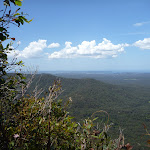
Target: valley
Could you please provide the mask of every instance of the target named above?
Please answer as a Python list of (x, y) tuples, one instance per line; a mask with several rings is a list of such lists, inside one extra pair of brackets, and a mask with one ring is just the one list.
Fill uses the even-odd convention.
[[(74, 117), (74, 121), (75, 120), (80, 122), (82, 119), (90, 117), (95, 112), (101, 110), (105, 111), (109, 114), (110, 118), (109, 123), (113, 123), (111, 130), (110, 128), (110, 133), (113, 137), (117, 136), (119, 132), (119, 128), (123, 129), (123, 132), (125, 136), (125, 141), (131, 143), (136, 149), (145, 147), (148, 137), (143, 135), (146, 133), (143, 124), (145, 124), (149, 129), (150, 123), (150, 114), (149, 110), (150, 106), (150, 85), (149, 87), (150, 74), (143, 74), (145, 75), (140, 74), (136, 75), (130, 74), (120, 74), (117, 78), (109, 74), (98, 75), (98, 74), (93, 75), (85, 74), (86, 75), (81, 74), (77, 76), (77, 74), (66, 76), (61, 74), (56, 76), (49, 74), (37, 74), (34, 79), (28, 91), (33, 91), (36, 84), (40, 90), (42, 87), (44, 91), (41, 96), (45, 96), (45, 93), (49, 91), (47, 90), (54, 80), (60, 79), (62, 84), (63, 93), (61, 94), (59, 98), (65, 101), (70, 97), (72, 98), (72, 102), (68, 111), (70, 115)], [(97, 113), (94, 117), (99, 117), (98, 123), (102, 125), (106, 123), (107, 117), (104, 113)], [(139, 79), (137, 80), (131, 80), (133, 79)], [(101, 80), (103, 76), (103, 80), (99, 81)], [(122, 80), (127, 79), (129, 80)]]

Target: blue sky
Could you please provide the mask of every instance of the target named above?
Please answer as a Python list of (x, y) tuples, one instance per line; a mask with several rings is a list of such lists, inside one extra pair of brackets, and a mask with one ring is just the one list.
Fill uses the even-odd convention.
[[(38, 66), (39, 71), (56, 71), (60, 70), (83, 71), (89, 70), (98, 71), (106, 71), (110, 70), (113, 71), (117, 70), (122, 71), (150, 71), (150, 8), (149, 10), (150, 0), (31, 0), (24, 0), (23, 2), (22, 11), (29, 14), (28, 18), (34, 20), (29, 24), (27, 24), (19, 28), (13, 26), (11, 29), (12, 36), (16, 37), (16, 43), (14, 43), (14, 48), (18, 40), (20, 43), (15, 52), (18, 58), (24, 61), (26, 66)], [(11, 53), (10, 58), (12, 57), (13, 53)]]

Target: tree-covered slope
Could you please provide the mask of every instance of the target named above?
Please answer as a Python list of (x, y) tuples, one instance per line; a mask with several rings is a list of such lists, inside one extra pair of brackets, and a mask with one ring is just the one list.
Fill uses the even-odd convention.
[[(84, 118), (90, 117), (95, 111), (103, 110), (108, 112), (110, 116), (110, 122), (113, 122), (114, 124), (111, 131), (114, 136), (118, 134), (120, 126), (124, 131), (125, 136), (127, 142), (129, 142), (135, 146), (139, 146), (139, 144), (146, 144), (146, 138), (141, 136), (145, 133), (145, 131), (142, 124), (144, 123), (148, 125), (150, 121), (150, 117), (149, 110), (150, 105), (149, 103), (150, 97), (149, 88), (133, 87), (128, 87), (116, 85), (113, 85), (92, 79), (72, 79), (60, 78), (64, 92), (61, 94), (60, 98), (65, 99), (71, 97), (73, 101), (70, 107), (70, 114), (74, 116), (76, 120), (80, 120)], [(37, 74), (35, 77), (29, 91), (32, 91), (36, 84), (39, 88), (43, 88), (46, 91), (53, 82), (55, 80), (59, 78), (48, 74), (41, 74), (43, 75)], [(104, 119), (102, 113), (97, 114), (101, 120)]]

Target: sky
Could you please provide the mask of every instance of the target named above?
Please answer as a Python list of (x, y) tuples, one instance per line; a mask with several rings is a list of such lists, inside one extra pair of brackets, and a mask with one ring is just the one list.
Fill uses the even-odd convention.
[(149, 10), (150, 0), (31, 0), (24, 0), (21, 9), (23, 12), (28, 14), (27, 18), (34, 20), (30, 24), (26, 24), (18, 28), (15, 26), (10, 26), (10, 32), (12, 36), (16, 38), (13, 47), (15, 48), (15, 52), (9, 53), (9, 59), (13, 59), (14, 55), (20, 60), (24, 60), (25, 66), (31, 66), (38, 67), (38, 71), (139, 71), (150, 72), (150, 8)]

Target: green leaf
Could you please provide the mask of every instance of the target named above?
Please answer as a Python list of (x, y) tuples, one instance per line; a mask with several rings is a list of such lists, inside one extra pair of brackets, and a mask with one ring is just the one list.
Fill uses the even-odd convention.
[(29, 23), (34, 19), (32, 19), (27, 22)]
[(39, 126), (41, 124), (43, 119), (41, 118), (39, 122)]
[(0, 39), (1, 41), (5, 41), (7, 37), (5, 36), (1, 33), (0, 34)]
[(92, 135), (90, 135), (94, 138), (98, 138), (97, 139), (100, 137)]
[(12, 140), (10, 143), (11, 146), (14, 146), (14, 142)]
[(18, 76), (22, 76), (22, 74), (21, 73), (17, 73)]
[(6, 55), (5, 53), (1, 55), (1, 57), (4, 61), (4, 59), (7, 60), (7, 53)]
[(87, 127), (87, 129), (90, 129), (91, 128), (91, 124), (90, 123)]
[(6, 29), (2, 27), (0, 27), (0, 31), (1, 33), (4, 29), (6, 32)]
[(14, 17), (18, 15), (20, 15), (20, 13), (17, 13), (13, 15)]
[(18, 20), (23, 26), (24, 22), (24, 17), (23, 16), (19, 16), (18, 19)]
[(97, 117), (92, 120), (94, 121), (98, 119), (99, 118)]
[(0, 50), (2, 53), (3, 48), (4, 49), (2, 44), (0, 44)]
[(22, 79), (26, 79), (27, 78), (23, 76)]
[(19, 6), (22, 6), (22, 2), (18, 0), (15, 0), (15, 4)]

